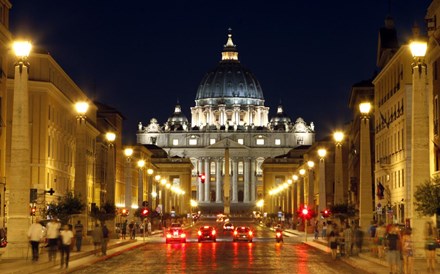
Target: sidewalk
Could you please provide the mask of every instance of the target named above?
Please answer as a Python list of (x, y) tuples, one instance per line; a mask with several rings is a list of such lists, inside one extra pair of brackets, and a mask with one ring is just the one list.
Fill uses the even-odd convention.
[[(83, 240), (83, 244), (80, 252), (76, 252), (76, 247), (74, 247), (70, 254), (69, 265), (69, 269), (60, 269), (60, 260), (61, 256), (58, 251), (56, 262), (48, 262), (48, 253), (46, 248), (42, 248), (38, 262), (32, 262), (32, 257), (31, 250), (29, 250), (29, 257), (26, 259), (7, 259), (3, 258), (0, 262), (0, 272), (3, 274), (23, 274), (44, 272), (57, 273), (68, 273), (72, 271), (78, 270), (87, 265), (100, 261), (105, 260), (110, 257), (115, 256), (124, 251), (138, 247), (145, 243), (141, 234), (134, 241), (128, 238), (123, 240), (121, 239), (110, 239), (108, 243), (107, 254), (108, 255), (102, 256), (99, 248), (99, 255), (95, 255), (94, 246), (88, 240)], [(154, 231), (152, 235), (160, 234), (163, 232), (161, 231)]]
[[(372, 255), (372, 254), (368, 249), (368, 247), (363, 247), (362, 253), (353, 256), (347, 257), (342, 257), (338, 254), (337, 259), (341, 260), (354, 267), (368, 272), (374, 274), (390, 273), (388, 264), (385, 258), (380, 259)], [(316, 241), (313, 234), (307, 234), (307, 241), (305, 241), (305, 237), (304, 232), (299, 231), (290, 229), (283, 230), (287, 236), (290, 234), (300, 237), (303, 237), (303, 242), (313, 247), (321, 250), (327, 253), (331, 252), (326, 239), (322, 239), (321, 237)], [(428, 272), (426, 266), (426, 262), (425, 258), (416, 258), (414, 261), (414, 274), (434, 273), (435, 272)], [(436, 273), (440, 273), (439, 268), (440, 267), (437, 263)]]

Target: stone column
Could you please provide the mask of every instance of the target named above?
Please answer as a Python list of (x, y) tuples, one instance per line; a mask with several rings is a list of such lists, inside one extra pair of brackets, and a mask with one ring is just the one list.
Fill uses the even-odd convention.
[(232, 170), (233, 174), (232, 179), (232, 202), (238, 202), (238, 180), (238, 163), (237, 158), (233, 158), (232, 161)]
[[(198, 199), (198, 202), (203, 202), (204, 200), (204, 185), (201, 181), (200, 178), (197, 178), (198, 182), (198, 191), (197, 195)], [(203, 158), (198, 158), (198, 174), (202, 174), (203, 172)]]
[(244, 159), (244, 191), (243, 202), (245, 203), (249, 203), (250, 199), (249, 195), (250, 175), (250, 158), (246, 157)]
[(297, 190), (298, 198), (298, 208), (299, 208), (304, 205), (304, 183), (305, 179), (304, 176), (300, 176), (300, 177), (297, 184), (298, 186)]
[(251, 181), (251, 202), (255, 202), (256, 200), (256, 162), (255, 158), (252, 158), (251, 163), (251, 171), (250, 175)]
[(335, 153), (335, 176), (334, 197), (334, 204), (340, 204), (344, 202), (344, 198), (343, 179), (343, 174), (342, 153), (342, 143), (338, 143), (336, 144)]
[(129, 214), (130, 218), (133, 216), (132, 203), (132, 177), (131, 158), (129, 157), (126, 158), (126, 163), (124, 171), (125, 173), (125, 207), (129, 210)]
[(222, 161), (223, 163), (222, 158), (218, 157), (216, 163), (216, 202), (221, 204), (222, 200)]
[(143, 168), (139, 167), (138, 180), (138, 206), (139, 208), (142, 207), (142, 203), (144, 200), (143, 193), (144, 195), (143, 178)]
[(204, 162), (205, 174), (205, 192), (204, 201), (208, 203), (210, 202), (210, 180), (211, 176), (210, 171), (210, 158), (208, 157), (206, 157)]
[(316, 209), (316, 207), (314, 205), (314, 182), (315, 180), (314, 171), (313, 169), (309, 169), (308, 184), (308, 188), (307, 190), (308, 194), (307, 196), (308, 198), (306, 202), (309, 209)]
[(360, 123), (360, 151), (359, 155), (360, 159), (360, 178), (359, 201), (359, 220), (361, 228), (365, 231), (368, 229), (369, 225), (373, 219), (373, 205), (372, 182), (371, 153), (370, 140), (370, 121), (368, 114), (362, 116)]
[(321, 211), (327, 208), (326, 199), (326, 194), (325, 175), (325, 158), (323, 157), (321, 157), (319, 163), (319, 211)]
[(27, 62), (20, 61), (15, 65), (14, 94), (12, 100), (11, 152), (11, 156), (9, 174), (7, 181), (9, 193), (8, 218), (8, 245), (5, 249), (4, 257), (11, 258), (25, 258), (28, 250), (28, 245), (27, 232), (30, 224), (29, 219), (30, 212), (29, 203), (31, 181), (30, 170), (30, 154), (29, 121), (29, 112), (28, 75), (28, 66)]

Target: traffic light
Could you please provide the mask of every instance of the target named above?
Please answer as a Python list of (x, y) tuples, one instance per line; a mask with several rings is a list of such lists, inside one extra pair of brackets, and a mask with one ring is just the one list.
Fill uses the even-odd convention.
[(325, 218), (329, 217), (331, 213), (330, 214), (330, 210), (326, 209), (324, 209), (321, 213), (324, 218)]
[(149, 202), (147, 201), (143, 201), (142, 204), (143, 207), (148, 207), (149, 206)]
[(200, 174), (199, 176), (201, 183), (205, 183), (205, 181), (206, 177), (204, 173)]
[(143, 208), (141, 211), (141, 216), (146, 217), (147, 216), (149, 212), (148, 208)]
[(306, 207), (302, 207), (304, 208), (300, 209), (299, 214), (301, 218), (306, 219), (310, 219), (313, 214), (312, 215), (312, 210), (310, 210)]
[(36, 206), (32, 206), (34, 207), (31, 207), (30, 214), (31, 216), (35, 216), (36, 212)]
[(121, 211), (121, 215), (124, 216), (128, 216), (129, 212), (127, 209), (123, 208)]

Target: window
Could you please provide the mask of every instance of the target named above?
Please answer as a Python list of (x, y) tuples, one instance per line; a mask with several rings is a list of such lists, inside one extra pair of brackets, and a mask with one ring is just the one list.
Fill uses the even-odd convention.
[(189, 139), (189, 145), (193, 145), (191, 146), (197, 145), (197, 139)]
[(179, 144), (179, 140), (177, 139), (173, 139), (173, 145), (176, 146)]
[(242, 139), (238, 139), (237, 142), (242, 145), (244, 144), (244, 140)]
[(297, 144), (299, 145), (303, 145), (304, 143), (303, 137), (299, 136), (297, 139)]
[(256, 140), (256, 144), (259, 145), (264, 145), (265, 141), (264, 143), (264, 139), (260, 138)]
[(281, 140), (279, 139), (275, 139), (275, 145), (279, 146), (280, 144), (281, 146)]
[(216, 139), (210, 139), (210, 145), (215, 144), (216, 143)]

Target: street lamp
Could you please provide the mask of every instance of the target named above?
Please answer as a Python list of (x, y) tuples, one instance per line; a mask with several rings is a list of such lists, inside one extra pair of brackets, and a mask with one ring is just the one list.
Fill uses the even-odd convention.
[(29, 123), (29, 102), (28, 79), (29, 67), (28, 58), (32, 45), (28, 42), (17, 42), (13, 43), (13, 48), (18, 61), (15, 63), (14, 80), (14, 91), (12, 113), (10, 165), (8, 181), (10, 196), (14, 199), (9, 199), (8, 212), (8, 227), (13, 228), (8, 230), (8, 240), (10, 243), (6, 251), (5, 257), (23, 257), (28, 247), (28, 242), (23, 235), (24, 231), (28, 226), (29, 206), (30, 202), (29, 197), (29, 192), (31, 187), (30, 164), (30, 141), (29, 134), (30, 130)]
[(334, 199), (333, 203), (338, 204), (343, 203), (343, 198), (344, 197), (343, 190), (344, 192), (343, 185), (343, 174), (342, 153), (342, 144), (344, 137), (344, 133), (341, 131), (336, 131), (333, 136), (336, 144), (335, 155), (335, 178), (334, 195)]
[(319, 212), (322, 209), (326, 208), (326, 192), (325, 171), (325, 157), (327, 153), (327, 150), (323, 148), (319, 148), (317, 152), (320, 160), (319, 161)]
[(114, 142), (116, 139), (116, 134), (113, 132), (108, 132), (105, 134), (105, 138), (108, 144), (107, 159), (108, 159), (107, 164), (107, 177), (101, 190), (101, 202), (108, 202), (114, 205), (115, 199), (115, 163), (114, 146)]
[[(412, 81), (413, 86), (411, 102), (411, 154), (411, 171), (410, 194), (415, 192), (422, 183), (431, 180), (430, 171), (429, 150), (430, 142), (429, 123), (428, 91), (427, 66), (424, 59), (427, 49), (427, 43), (425, 39), (421, 39), (418, 28), (414, 28), (415, 39), (411, 42), (410, 47), (413, 58), (412, 67)], [(415, 250), (422, 250), (423, 237), (422, 228), (427, 218), (417, 218), (418, 213), (414, 209), (412, 195), (407, 195), (406, 204), (409, 208), (408, 217), (412, 220), (410, 226), (417, 227), (413, 231), (413, 240), (415, 243)]]
[(372, 178), (371, 157), (370, 134), (370, 121), (369, 116), (371, 109), (371, 102), (363, 102), (359, 104), (359, 108), (361, 116), (360, 131), (360, 177), (359, 200), (359, 225), (365, 229), (367, 228), (373, 218), (373, 205)]
[(75, 105), (74, 106), (77, 113), (77, 119), (81, 122), (83, 122), (85, 120), (87, 111), (88, 111), (89, 105), (87, 102), (82, 101), (75, 103)]
[[(133, 154), (133, 149), (131, 148), (125, 148), (124, 150), (124, 154), (126, 157), (125, 179), (125, 207), (131, 209), (132, 207), (132, 183), (131, 162), (131, 157)], [(130, 216), (132, 211), (130, 209)]]

